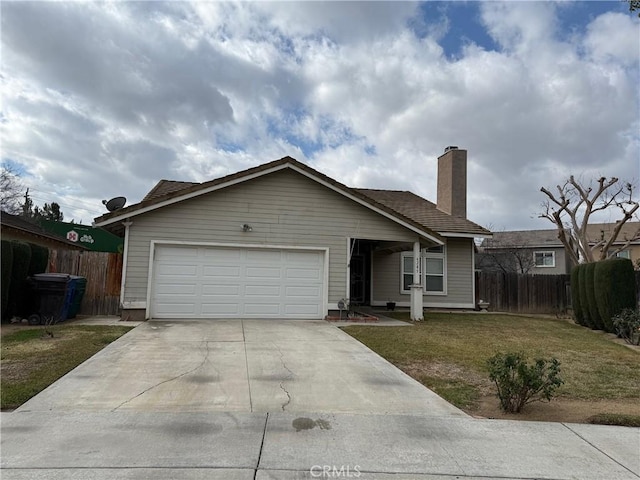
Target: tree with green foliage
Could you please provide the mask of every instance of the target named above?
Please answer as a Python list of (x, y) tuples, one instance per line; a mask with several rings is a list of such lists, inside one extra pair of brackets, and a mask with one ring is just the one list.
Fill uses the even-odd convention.
[(60, 208), (60, 206), (57, 202), (45, 203), (42, 208), (41, 208), (36, 205), (34, 206), (33, 201), (29, 195), (29, 191), (28, 187), (24, 195), (24, 200), (21, 206), (21, 216), (25, 219), (34, 221), (45, 220), (50, 220), (60, 222), (64, 220), (64, 215)]

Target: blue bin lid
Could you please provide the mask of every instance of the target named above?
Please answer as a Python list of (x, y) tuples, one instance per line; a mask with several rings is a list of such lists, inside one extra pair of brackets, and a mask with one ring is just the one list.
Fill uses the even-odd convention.
[(65, 283), (71, 280), (71, 276), (69, 274), (61, 273), (42, 273), (40, 274), (33, 274), (33, 278), (38, 281), (42, 281), (47, 282), (45, 281), (54, 282)]

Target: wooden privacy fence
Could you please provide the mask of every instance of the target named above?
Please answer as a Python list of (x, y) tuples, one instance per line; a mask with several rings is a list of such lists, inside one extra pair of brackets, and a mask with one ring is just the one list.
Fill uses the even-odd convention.
[(490, 303), (489, 310), (519, 313), (542, 313), (555, 314), (566, 311), (571, 306), (570, 295), (570, 275), (530, 275), (513, 273), (491, 272), (476, 272), (476, 301), (484, 300)]
[(54, 250), (50, 248), (48, 272), (55, 273), (65, 273), (85, 277), (87, 281), (86, 290), (81, 305), (79, 313), (83, 315), (118, 315), (120, 311), (120, 292), (123, 256), (119, 253), (96, 252), (88, 251)]

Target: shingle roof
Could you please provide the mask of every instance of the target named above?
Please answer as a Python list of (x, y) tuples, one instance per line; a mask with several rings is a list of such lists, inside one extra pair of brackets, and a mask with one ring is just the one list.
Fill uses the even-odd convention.
[(201, 184), (194, 182), (190, 182), (167, 180), (162, 179), (153, 188), (152, 190), (148, 192), (142, 200), (143, 202), (149, 200), (159, 198), (170, 193), (176, 192), (184, 189), (190, 187)]
[(0, 212), (0, 223), (2, 227), (6, 227), (40, 237), (66, 245), (77, 249), (86, 250), (86, 247), (77, 243), (72, 242), (64, 238), (46, 231), (36, 224), (26, 220), (24, 218), (4, 212)]
[(492, 234), (490, 231), (464, 218), (453, 216), (439, 210), (435, 204), (409, 191), (376, 190), (370, 189), (360, 189), (356, 188), (355, 190), (392, 209), (440, 233), (476, 234), (480, 236)]
[[(558, 237), (557, 229), (546, 229), (544, 230), (526, 230), (514, 231), (494, 232), (493, 237), (490, 241), (484, 241), (482, 247), (489, 249), (492, 248), (503, 248), (507, 246), (548, 247), (561, 247), (563, 246)], [(615, 227), (615, 223), (594, 223), (587, 226), (587, 235), (590, 242), (595, 243), (603, 237), (608, 239)], [(622, 244), (631, 238), (632, 242), (640, 244), (640, 222), (627, 222), (623, 226), (616, 244)]]
[(162, 203), (174, 200), (220, 185), (240, 181), (244, 178), (251, 178), (255, 175), (274, 168), (290, 165), (299, 168), (314, 177), (331, 185), (349, 195), (356, 197), (370, 205), (380, 209), (418, 228), (431, 232), (442, 232), (477, 235), (489, 235), (489, 231), (465, 219), (454, 217), (438, 210), (434, 204), (410, 192), (402, 192), (351, 188), (339, 182), (290, 157), (285, 157), (278, 160), (206, 182), (201, 183), (161, 180), (140, 202), (96, 218), (94, 222), (108, 225), (110, 220), (125, 217), (129, 214), (135, 215), (137, 211)]

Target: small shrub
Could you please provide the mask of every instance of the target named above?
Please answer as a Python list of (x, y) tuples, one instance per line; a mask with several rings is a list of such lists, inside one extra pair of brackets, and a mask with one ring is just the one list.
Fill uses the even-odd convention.
[(635, 345), (640, 345), (640, 310), (634, 309), (626, 308), (612, 319), (616, 334), (630, 344)]
[(534, 363), (530, 365), (522, 353), (499, 353), (488, 360), (490, 378), (496, 385), (502, 410), (509, 413), (518, 413), (529, 402), (545, 400), (550, 401), (556, 389), (564, 383), (560, 376), (560, 362), (555, 358), (548, 360), (535, 358)]

